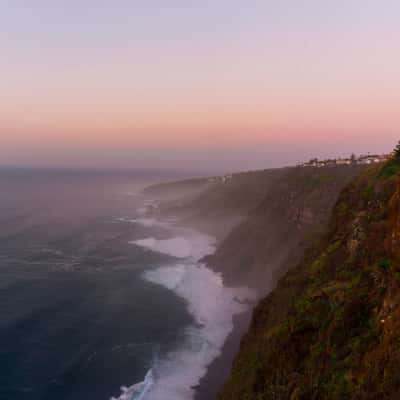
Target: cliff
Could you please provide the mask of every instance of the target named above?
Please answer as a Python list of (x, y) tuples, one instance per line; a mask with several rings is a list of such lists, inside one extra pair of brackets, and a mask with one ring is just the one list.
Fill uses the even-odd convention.
[(236, 225), (230, 233), (220, 245), (215, 254), (204, 259), (209, 266), (223, 273), (225, 282), (230, 285), (247, 285), (258, 288), (264, 293), (275, 285), (277, 277), (299, 261), (310, 241), (324, 230), (329, 218), (329, 212), (338, 198), (340, 191), (364, 168), (359, 166), (338, 166), (323, 168), (290, 168), (282, 171), (281, 175), (270, 185), (264, 197), (240, 224)]
[(144, 194), (157, 197), (161, 200), (160, 211), (163, 215), (178, 217), (181, 224), (186, 224), (216, 236), (218, 240), (222, 240), (242, 219), (263, 200), (274, 183), (286, 173), (287, 169), (274, 169), (254, 171), (233, 174), (225, 181), (221, 178), (197, 179), (159, 184), (146, 189)]
[[(219, 400), (254, 400), (367, 399), (396, 399), (400, 398), (400, 223), (400, 184), (397, 172), (400, 168), (397, 161), (389, 161), (386, 165), (369, 167), (342, 191), (332, 213), (326, 233), (308, 249), (296, 267), (289, 270), (270, 294), (258, 304), (254, 312), (250, 329), (243, 339), (230, 375), (219, 396)], [(283, 212), (286, 218), (294, 218), (294, 222), (304, 225), (307, 218), (277, 205), (275, 213)]]
[(143, 194), (147, 196), (155, 197), (163, 201), (178, 201), (183, 198), (193, 198), (197, 195), (206, 190), (211, 186), (211, 182), (206, 178), (193, 178), (191, 179), (187, 179), (169, 182), (165, 182), (152, 185), (147, 187), (143, 190)]

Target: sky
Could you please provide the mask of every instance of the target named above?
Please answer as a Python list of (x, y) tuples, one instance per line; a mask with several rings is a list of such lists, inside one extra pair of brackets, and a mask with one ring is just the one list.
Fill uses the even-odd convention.
[(400, 138), (400, 2), (396, 0), (184, 0), (24, 0), (0, 0), (0, 166), (5, 165), (214, 170), (239, 170), (289, 165), (313, 157), (332, 157), (371, 152), (388, 152)]

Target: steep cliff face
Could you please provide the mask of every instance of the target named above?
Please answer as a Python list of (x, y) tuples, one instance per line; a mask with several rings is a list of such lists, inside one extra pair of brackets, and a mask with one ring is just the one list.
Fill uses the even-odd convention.
[(225, 179), (196, 179), (156, 185), (146, 189), (144, 193), (148, 195), (157, 197), (163, 200), (160, 207), (163, 214), (180, 218), (180, 222), (212, 234), (220, 240), (226, 236), (236, 224), (240, 221), (263, 200), (270, 189), (279, 178), (286, 174), (287, 169), (271, 169), (267, 170), (252, 171), (234, 174)]
[(208, 265), (223, 273), (225, 281), (229, 284), (245, 284), (262, 289), (264, 292), (274, 286), (277, 276), (298, 262), (310, 240), (323, 230), (328, 220), (329, 212), (343, 187), (353, 179), (362, 169), (358, 166), (345, 166), (329, 168), (292, 168), (285, 170), (283, 174), (270, 185), (265, 197), (251, 213), (237, 226), (233, 230), (222, 243), (215, 254), (204, 259)]
[(280, 280), (275, 290), (258, 304), (255, 310), (250, 330), (243, 340), (231, 373), (219, 397), (220, 400), (252, 400), (369, 399), (400, 399), (400, 184), (398, 176), (384, 167), (370, 167), (343, 190), (334, 208), (327, 233), (307, 251), (301, 262)]

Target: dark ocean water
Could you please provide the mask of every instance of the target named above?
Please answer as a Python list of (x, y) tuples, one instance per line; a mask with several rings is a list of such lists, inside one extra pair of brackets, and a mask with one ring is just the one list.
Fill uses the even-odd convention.
[(169, 257), (133, 245), (128, 242), (145, 237), (168, 235), (158, 226), (145, 226), (129, 223), (120, 217), (134, 217), (143, 200), (135, 195), (145, 184), (158, 180), (155, 176), (137, 174), (65, 172), (8, 170), (0, 172), (0, 399), (27, 400), (55, 399), (60, 400), (106, 399), (120, 394), (120, 386), (140, 382), (156, 360), (176, 347), (182, 340), (184, 330), (193, 320), (182, 298), (166, 288), (142, 279), (143, 271), (169, 261)]

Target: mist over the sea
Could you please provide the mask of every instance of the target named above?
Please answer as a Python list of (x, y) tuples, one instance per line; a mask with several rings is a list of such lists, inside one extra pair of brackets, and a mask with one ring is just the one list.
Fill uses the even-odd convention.
[(56, 398), (60, 400), (109, 399), (113, 396), (124, 400), (153, 399), (190, 400), (194, 395), (193, 388), (207, 371), (207, 366), (219, 355), (225, 339), (232, 329), (232, 316), (247, 309), (243, 302), (253, 294), (245, 289), (228, 289), (223, 286), (221, 277), (197, 262), (201, 257), (214, 251), (214, 238), (187, 228), (180, 228), (174, 220), (163, 220), (145, 214), (152, 202), (139, 193), (145, 185), (166, 178), (140, 173), (118, 173), (9, 170), (0, 172), (0, 312), (2, 316), (0, 323), (0, 399), (43, 400)]

